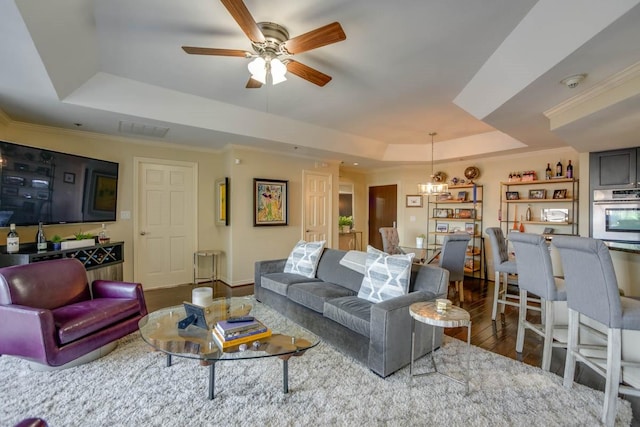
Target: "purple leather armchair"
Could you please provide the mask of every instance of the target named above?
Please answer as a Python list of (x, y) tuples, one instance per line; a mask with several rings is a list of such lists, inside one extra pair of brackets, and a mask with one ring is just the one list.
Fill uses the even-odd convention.
[(148, 313), (141, 284), (136, 283), (96, 280), (89, 286), (85, 269), (80, 261), (73, 259), (58, 259), (8, 267), (0, 269), (0, 355), (11, 355), (21, 357), (47, 366), (61, 366), (137, 330), (139, 319)]

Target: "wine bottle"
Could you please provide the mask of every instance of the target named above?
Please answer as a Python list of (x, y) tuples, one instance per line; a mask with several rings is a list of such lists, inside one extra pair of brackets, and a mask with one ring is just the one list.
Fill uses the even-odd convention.
[(43, 230), (43, 223), (39, 221), (38, 229), (35, 240), (36, 242), (36, 246), (38, 251), (46, 251), (47, 249), (47, 243), (45, 234)]
[(569, 178), (573, 178), (573, 167), (571, 163), (571, 160), (569, 160), (566, 169), (566, 177)]
[(102, 224), (102, 228), (98, 235), (98, 242), (101, 244), (109, 243), (110, 239), (109, 234), (106, 228), (106, 224)]
[(561, 162), (562, 161), (558, 161), (558, 162), (556, 165), (556, 177), (560, 177), (562, 176), (563, 166)]
[(548, 163), (545, 172), (545, 179), (550, 180), (552, 176), (552, 169), (550, 167), (550, 163)]
[(528, 205), (525, 216), (526, 221), (531, 221), (532, 218), (531, 205)]
[(19, 237), (16, 228), (15, 224), (11, 223), (10, 226), (10, 230), (7, 236), (7, 253), (15, 253), (19, 252)]

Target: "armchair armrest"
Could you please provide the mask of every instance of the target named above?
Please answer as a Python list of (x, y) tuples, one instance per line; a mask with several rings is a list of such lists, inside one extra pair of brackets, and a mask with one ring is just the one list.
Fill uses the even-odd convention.
[(114, 298), (133, 299), (138, 300), (140, 307), (140, 312), (143, 316), (147, 314), (146, 304), (141, 283), (126, 282), (105, 280), (95, 280), (92, 284), (92, 294), (93, 298)]
[(287, 258), (281, 259), (258, 261), (255, 262), (254, 273), (254, 293), (259, 297), (259, 291), (261, 287), (261, 277), (266, 274), (273, 273), (283, 272), (286, 264)]
[(1, 305), (0, 310), (0, 345), (0, 354), (19, 356), (42, 363), (47, 363), (46, 353), (54, 354), (57, 350), (58, 345), (54, 338), (56, 335), (53, 315), (50, 310), (19, 305)]

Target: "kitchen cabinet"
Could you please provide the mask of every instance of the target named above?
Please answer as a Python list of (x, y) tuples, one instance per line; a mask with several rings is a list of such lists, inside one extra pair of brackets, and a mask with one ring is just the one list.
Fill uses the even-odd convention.
[(465, 268), (465, 275), (482, 278), (486, 277), (484, 254), (484, 241), (482, 236), (483, 228), (483, 185), (467, 184), (463, 185), (449, 186), (449, 194), (431, 196), (427, 198), (427, 205), (429, 216), (427, 235), (427, 249), (440, 249), (445, 236), (450, 233), (457, 232), (467, 232), (472, 236), (466, 253)]
[[(556, 178), (558, 179), (501, 182), (499, 220), (505, 234), (512, 230), (524, 230), (525, 232), (545, 234), (578, 234), (579, 213), (578, 208), (579, 180), (570, 178)], [(531, 217), (527, 219), (527, 209), (531, 210)]]
[(640, 180), (638, 173), (640, 150), (633, 148), (590, 153), (590, 183), (591, 189), (598, 189), (621, 188), (638, 187)]

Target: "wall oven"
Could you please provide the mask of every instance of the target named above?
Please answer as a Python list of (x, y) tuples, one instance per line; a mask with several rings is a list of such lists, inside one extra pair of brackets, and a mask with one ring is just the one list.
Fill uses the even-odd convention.
[(609, 190), (594, 190), (593, 197), (592, 234), (594, 238), (611, 241), (640, 242), (640, 189), (613, 189)]

